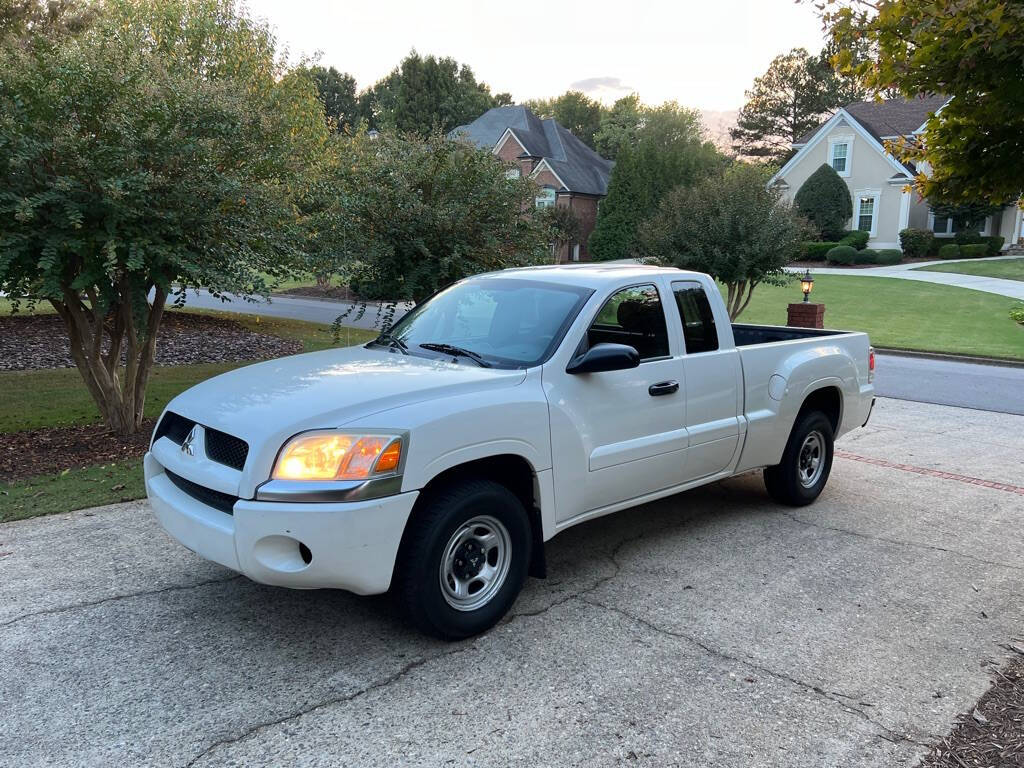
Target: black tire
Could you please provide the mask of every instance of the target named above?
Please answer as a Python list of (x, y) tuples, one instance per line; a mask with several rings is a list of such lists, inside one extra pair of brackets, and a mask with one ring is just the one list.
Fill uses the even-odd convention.
[[(511, 491), (496, 482), (482, 479), (465, 479), (429, 492), (417, 505), (404, 533), (396, 564), (395, 595), (410, 621), (423, 632), (448, 640), (458, 640), (481, 633), (493, 626), (508, 612), (522, 588), (530, 564), (532, 539), (529, 519), (522, 503)], [(454, 594), (453, 572), (449, 569), (448, 591), (442, 585), (442, 564), (457, 532), (467, 532), (466, 524), (474, 520), (486, 521), (468, 532), (469, 539), (455, 547), (451, 567), (458, 563), (463, 568), (459, 573), (470, 589), (484, 582), (473, 579), (473, 568), (479, 567), (478, 575), (507, 561), (507, 568), (498, 567), (505, 575), (492, 586), (478, 587), (477, 599), (487, 601), (478, 607), (468, 607), (473, 600), (472, 593), (460, 598)], [(487, 539), (473, 537), (489, 530), (503, 542), (484, 552), (481, 543)], [(499, 560), (502, 549), (507, 543), (505, 560)], [(453, 606), (452, 601), (462, 605), (462, 610)]]
[[(804, 506), (813, 502), (820, 494), (826, 485), (832, 465), (834, 449), (834, 433), (829, 419), (819, 411), (810, 411), (800, 416), (791, 433), (780, 464), (765, 468), (763, 475), (766, 488), (771, 497), (780, 503), (792, 506)], [(820, 473), (807, 477), (815, 446), (811, 434), (816, 434), (819, 445)], [(802, 454), (809, 449), (809, 453), (804, 454), (802, 464)]]

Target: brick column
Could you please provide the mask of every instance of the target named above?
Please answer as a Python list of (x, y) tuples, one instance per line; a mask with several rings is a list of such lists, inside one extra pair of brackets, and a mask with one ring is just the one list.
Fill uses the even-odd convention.
[(823, 304), (801, 302), (788, 304), (788, 314), (787, 325), (792, 327), (823, 328), (823, 319), (825, 311), (825, 305)]

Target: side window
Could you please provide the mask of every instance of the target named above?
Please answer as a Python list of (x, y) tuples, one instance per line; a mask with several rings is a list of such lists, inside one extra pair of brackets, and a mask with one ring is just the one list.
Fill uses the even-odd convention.
[(680, 283), (672, 283), (675, 300), (681, 317), (687, 354), (718, 350), (718, 336), (711, 306), (702, 286), (695, 283)]
[(587, 334), (588, 348), (600, 343), (618, 343), (633, 346), (638, 352), (642, 360), (669, 356), (669, 345), (664, 313), (656, 287), (652, 284), (626, 288), (612, 295), (603, 306)]

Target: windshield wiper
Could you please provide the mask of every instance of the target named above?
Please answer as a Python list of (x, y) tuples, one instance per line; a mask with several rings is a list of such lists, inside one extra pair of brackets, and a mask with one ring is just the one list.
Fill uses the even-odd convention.
[(452, 355), (457, 357), (461, 356), (466, 357), (472, 360), (482, 367), (489, 368), (493, 365), (475, 352), (460, 347), (445, 343), (433, 343), (430, 342), (417, 344), (420, 347), (429, 350), (436, 351)]
[(373, 344), (380, 344), (392, 348), (397, 348), (403, 355), (409, 355), (408, 345), (401, 339), (393, 335), (389, 332), (385, 331), (373, 340)]

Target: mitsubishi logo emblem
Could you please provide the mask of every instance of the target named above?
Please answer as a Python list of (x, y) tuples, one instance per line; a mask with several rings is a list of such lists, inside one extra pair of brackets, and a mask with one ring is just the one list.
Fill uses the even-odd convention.
[(188, 456), (194, 456), (193, 443), (196, 437), (196, 428), (194, 425), (181, 445), (181, 452)]

